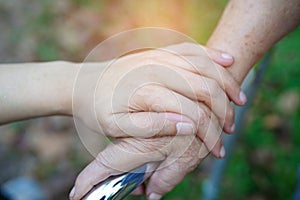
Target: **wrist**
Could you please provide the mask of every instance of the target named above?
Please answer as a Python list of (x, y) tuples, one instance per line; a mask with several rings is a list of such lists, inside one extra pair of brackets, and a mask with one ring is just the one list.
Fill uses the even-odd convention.
[(53, 84), (53, 88), (52, 88), (55, 93), (56, 99), (52, 99), (52, 103), (49, 104), (53, 106), (51, 108), (51, 112), (55, 115), (73, 115), (72, 110), (72, 95), (74, 86), (76, 79), (77, 74), (79, 71), (81, 63), (75, 63), (64, 61), (56, 61), (51, 63), (55, 65), (54, 68), (55, 72), (53, 73), (55, 77), (54, 76)]
[[(82, 118), (86, 118), (86, 116), (94, 116), (94, 109), (95, 91), (97, 90), (99, 78), (100, 78), (108, 63), (104, 62), (100, 63), (101, 62), (86, 62), (84, 63), (73, 64), (77, 70), (77, 72), (71, 86), (71, 89), (67, 89), (68, 91), (68, 95), (66, 95), (65, 103), (67, 110), (66, 109), (67, 114), (76, 117)], [(107, 82), (105, 83), (109, 85), (111, 83)]]

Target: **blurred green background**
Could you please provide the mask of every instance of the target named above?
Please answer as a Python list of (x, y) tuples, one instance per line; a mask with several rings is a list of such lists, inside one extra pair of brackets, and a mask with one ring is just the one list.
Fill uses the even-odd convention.
[[(166, 0), (162, 1), (156, 0), (147, 1), (143, 0), (34, 0), (0, 0), (0, 62), (21, 62), (59, 60), (82, 61), (91, 49), (104, 39), (116, 33), (136, 27), (155, 26), (175, 29), (192, 37), (200, 43), (204, 44), (213, 30), (226, 4), (227, 0)], [(243, 132), (240, 136), (221, 183), (221, 192), (218, 199), (291, 199), (296, 187), (297, 168), (300, 163), (300, 35), (300, 27), (275, 46), (273, 55), (269, 66), (252, 105), (248, 112)], [(81, 144), (74, 129), (71, 119), (60, 117), (54, 117), (46, 119), (39, 119), (2, 126), (0, 130), (0, 184), (17, 176), (28, 175), (36, 178), (44, 187), (50, 199), (66, 199), (77, 173), (92, 159)], [(189, 175), (171, 192), (164, 199), (172, 200), (187, 199), (199, 199), (201, 195), (201, 183), (207, 176), (212, 162), (208, 159)], [(128, 199), (144, 199), (144, 197), (131, 197)]]

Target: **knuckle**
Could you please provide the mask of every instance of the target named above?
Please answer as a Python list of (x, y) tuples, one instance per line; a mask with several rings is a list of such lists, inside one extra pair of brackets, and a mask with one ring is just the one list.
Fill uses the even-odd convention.
[(207, 134), (208, 128), (209, 130), (209, 125), (210, 117), (205, 115), (202, 115), (202, 118), (199, 120), (198, 124), (198, 128), (197, 135), (202, 139), (200, 140), (204, 140)]
[(228, 92), (237, 91), (235, 92), (238, 96), (238, 92), (240, 89), (239, 85), (238, 85), (234, 79), (230, 78), (226, 79), (224, 80), (226, 80), (225, 83), (225, 88)]
[(189, 117), (196, 122), (196, 126), (198, 127), (201, 126), (206, 123), (207, 117), (205, 112), (202, 108), (202, 106), (198, 104), (194, 107), (193, 108), (190, 113)]
[(221, 67), (222, 68), (218, 68), (220, 79), (220, 83), (221, 87), (225, 89), (226, 88), (230, 88), (232, 87), (231, 83), (231, 79), (232, 79), (230, 75), (229, 74), (229, 73), (225, 68)]
[(160, 188), (160, 192), (165, 193), (171, 191), (174, 186), (173, 185), (169, 179), (164, 176), (162, 176), (158, 179), (157, 180), (155, 185), (159, 188)]
[(210, 92), (212, 97), (217, 97), (220, 92), (220, 88), (218, 83), (213, 78), (210, 82), (210, 87), (211, 85), (210, 90)]
[(101, 131), (103, 135), (114, 137), (118, 135), (117, 134), (116, 127), (118, 127), (117, 121), (112, 119), (106, 119), (102, 121), (104, 122), (100, 124), (102, 130)]
[(95, 163), (99, 166), (101, 166), (105, 165), (104, 163), (105, 161), (105, 157), (107, 156), (103, 156), (102, 153), (99, 153), (95, 159)]
[(201, 126), (203, 126), (204, 124), (204, 127), (207, 123), (208, 119), (208, 117), (205, 112), (203, 112), (203, 111), (199, 113), (199, 120), (198, 121)]
[[(163, 131), (164, 126), (166, 125), (166, 121), (162, 120), (154, 120), (156, 119), (152, 120), (152, 126), (150, 130), (148, 131), (150, 131), (155, 135)], [(157, 115), (159, 114), (155, 113), (153, 114)]]
[(113, 132), (112, 127), (115, 131), (115, 126), (114, 119), (113, 115), (108, 113), (103, 113), (99, 115), (94, 119), (89, 122), (93, 124), (94, 129), (93, 131), (97, 132), (104, 135), (111, 136), (112, 133), (113, 135)]
[(240, 87), (239, 85), (229, 72), (225, 69), (223, 69), (221, 70), (222, 78), (222, 84), (224, 85), (224, 89), (226, 89), (226, 91), (239, 91)]
[(210, 84), (207, 82), (208, 81), (199, 77), (199, 80), (193, 81), (192, 84), (195, 85), (199, 85), (199, 86), (195, 88), (195, 92), (198, 100), (201, 100), (208, 99), (210, 95)]
[[(115, 163), (115, 161), (114, 159), (116, 158), (115, 153), (113, 150), (107, 150), (109, 151), (104, 151), (98, 154), (94, 161), (96, 166), (100, 169), (102, 168), (108, 169), (112, 169), (114, 168), (113, 163)], [(109, 174), (109, 172), (108, 171), (102, 172), (105, 173)]]
[(234, 107), (230, 105), (229, 106), (227, 114), (229, 119), (233, 121), (234, 119), (235, 114), (234, 109)]

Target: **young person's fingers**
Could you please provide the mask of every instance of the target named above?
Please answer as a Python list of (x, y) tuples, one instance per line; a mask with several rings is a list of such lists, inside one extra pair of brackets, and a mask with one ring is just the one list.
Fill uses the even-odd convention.
[[(224, 127), (224, 131), (230, 133), (232, 132), (232, 128), (234, 121), (234, 110), (225, 92), (214, 79), (198, 76), (190, 72), (180, 69), (173, 69), (176, 73), (180, 74), (181, 79), (172, 77), (160, 77), (160, 75), (157, 76), (158, 81), (165, 85), (169, 89), (192, 100), (201, 102), (211, 109), (220, 120), (220, 126)], [(181, 81), (180, 79), (185, 80)]]
[[(210, 61), (209, 59), (200, 57), (201, 56), (185, 56), (187, 57), (183, 57), (194, 66), (193, 72), (209, 78), (213, 79), (218, 82), (219, 86), (226, 92), (228, 96), (235, 104), (239, 105), (243, 105), (247, 102), (246, 101), (245, 95), (241, 88), (239, 84), (233, 77), (228, 70), (217, 64)], [(180, 63), (179, 59), (177, 63), (175, 64), (179, 67), (185, 67), (185, 69), (187, 69), (191, 70), (191, 66), (188, 64), (185, 65), (186, 61), (182, 60)]]
[(208, 55), (214, 62), (224, 67), (229, 67), (234, 63), (234, 59), (233, 56), (225, 52), (209, 48), (205, 47), (203, 48), (205, 48)]
[(186, 56), (171, 54), (166, 51), (165, 55), (157, 58), (160, 63), (165, 63), (165, 65), (175, 66), (183, 69), (203, 76), (209, 78), (213, 79), (218, 82), (221, 88), (226, 92), (228, 96), (235, 104), (240, 105), (244, 105), (246, 102), (246, 97), (239, 84), (227, 70), (221, 66), (216, 63), (212, 62), (210, 58), (206, 56)]

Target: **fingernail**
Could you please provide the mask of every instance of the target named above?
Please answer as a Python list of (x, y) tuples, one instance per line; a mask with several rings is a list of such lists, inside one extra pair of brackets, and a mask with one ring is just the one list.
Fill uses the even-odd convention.
[(74, 197), (75, 193), (75, 187), (73, 187), (69, 195), (70, 198)]
[(223, 58), (227, 60), (231, 60), (234, 58), (232, 56), (226, 53), (223, 53), (221, 54), (222, 58)]
[(239, 95), (240, 100), (242, 103), (246, 103), (247, 99), (247, 98), (244, 92), (242, 90)]
[(222, 146), (220, 152), (220, 156), (221, 158), (225, 157), (226, 153), (224, 146)]
[(162, 196), (158, 194), (154, 193), (151, 193), (149, 196), (149, 200), (160, 200)]
[(178, 122), (176, 125), (177, 134), (182, 135), (192, 135), (194, 133), (192, 124), (183, 122)]
[(234, 123), (230, 128), (230, 131), (233, 132), (234, 132), (236, 127)]

